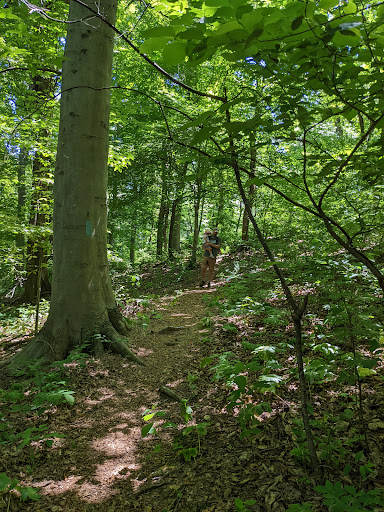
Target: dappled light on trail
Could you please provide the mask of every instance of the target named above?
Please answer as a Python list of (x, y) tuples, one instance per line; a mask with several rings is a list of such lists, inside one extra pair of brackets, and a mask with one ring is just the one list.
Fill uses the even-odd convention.
[[(45, 512), (52, 509), (58, 512), (160, 512), (164, 510), (171, 512), (233, 512), (235, 499), (247, 500), (258, 499), (262, 511), (285, 512), (292, 503), (319, 502), (302, 476), (309, 475), (302, 426), (292, 321), (286, 313), (280, 293), (266, 289), (262, 298), (244, 292), (244, 283), (238, 279), (239, 269), (235, 268), (228, 287), (199, 288), (197, 278), (190, 288), (169, 290), (159, 297), (138, 301), (140, 309), (132, 309), (129, 345), (131, 350), (143, 358), (145, 367), (107, 352), (97, 360), (80, 353), (80, 360), (64, 366), (66, 385), (73, 393), (75, 404), (58, 404), (43, 410), (42, 419), (52, 433), (49, 449), (44, 440), (32, 441), (23, 459), (8, 457), (9, 463), (26, 467), (36, 460), (33, 471), (22, 473), (22, 484), (38, 488), (43, 498), (34, 505), (34, 512)], [(352, 418), (358, 400), (359, 387), (354, 383), (340, 385), (336, 379), (337, 367), (331, 373), (320, 360), (321, 353), (335, 359), (340, 346), (333, 341), (320, 308), (312, 312), (303, 328), (306, 338), (305, 368), (313, 411), (311, 418), (328, 465), (337, 464), (342, 452), (349, 449), (349, 432), (353, 427)], [(384, 405), (382, 394), (367, 379), (363, 383), (365, 405), (370, 405), (367, 429), (372, 452), (370, 456), (377, 469), (377, 482), (381, 477), (380, 447), (384, 441), (384, 424), (377, 413)], [(350, 458), (353, 470), (370, 471), (372, 466)], [(355, 347), (359, 358), (371, 356), (368, 348)], [(361, 437), (356, 429), (356, 452), (362, 454)], [(18, 426), (20, 432), (39, 420), (37, 416), (28, 419), (28, 425)], [(332, 444), (327, 443), (333, 430), (338, 434)], [(383, 366), (379, 361), (374, 371)], [(20, 511), (28, 510), (22, 503)]]

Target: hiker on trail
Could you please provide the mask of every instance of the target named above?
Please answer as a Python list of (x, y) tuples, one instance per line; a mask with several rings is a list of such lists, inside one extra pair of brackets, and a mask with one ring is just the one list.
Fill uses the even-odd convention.
[(211, 258), (215, 258), (215, 257), (212, 252), (212, 248), (210, 245), (209, 239), (212, 234), (211, 230), (207, 228), (204, 233), (203, 237), (203, 241), (202, 246), (204, 252), (204, 254), (206, 249), (209, 253), (209, 257)]
[[(212, 249), (213, 258), (210, 257), (209, 250), (205, 249), (202, 262), (201, 269), (201, 280), (200, 287), (203, 287), (206, 283), (209, 289), (213, 276), (213, 272), (215, 267), (216, 258), (221, 246), (221, 240), (218, 236), (218, 229), (214, 228), (211, 235), (209, 237), (209, 244)], [(208, 279), (209, 280), (205, 281), (206, 272), (208, 266)]]

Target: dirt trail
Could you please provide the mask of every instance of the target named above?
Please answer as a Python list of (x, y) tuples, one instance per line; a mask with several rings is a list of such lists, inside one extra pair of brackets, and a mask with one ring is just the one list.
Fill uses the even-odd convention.
[[(50, 449), (41, 449), (33, 459), (32, 476), (24, 475), (24, 483), (40, 488), (43, 499), (39, 502), (19, 505), (11, 510), (50, 511), (54, 512), (107, 511), (126, 512), (139, 510), (145, 512), (212, 510), (230, 510), (221, 500), (217, 508), (205, 508), (204, 502), (209, 501), (209, 489), (216, 477), (212, 473), (207, 480), (202, 474), (196, 477), (201, 463), (194, 461), (185, 463), (171, 447), (168, 433), (164, 432), (156, 438), (152, 436), (142, 439), (141, 429), (145, 423), (142, 418), (145, 410), (152, 407), (166, 412), (168, 419), (180, 422), (179, 403), (159, 389), (164, 385), (182, 398), (192, 399), (194, 408), (199, 400), (199, 414), (202, 418), (209, 408), (204, 402), (205, 390), (201, 391), (187, 383), (187, 376), (198, 368), (204, 347), (199, 340), (209, 332), (200, 324), (208, 309), (203, 298), (215, 293), (215, 288), (203, 289), (197, 287), (159, 299), (149, 313), (149, 325), (145, 329), (139, 324), (131, 329), (131, 349), (145, 361), (145, 367), (124, 360), (119, 356), (107, 354), (99, 361), (89, 360), (84, 369), (74, 364), (70, 371), (70, 385), (75, 391), (76, 405), (49, 411), (43, 421), (51, 430), (65, 434), (66, 438), (56, 441)], [(165, 442), (162, 450), (154, 455), (152, 446), (161, 440)], [(207, 486), (207, 496), (200, 495)]]

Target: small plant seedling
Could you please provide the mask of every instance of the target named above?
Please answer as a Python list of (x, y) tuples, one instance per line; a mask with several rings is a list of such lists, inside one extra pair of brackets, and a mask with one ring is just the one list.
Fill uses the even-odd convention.
[(0, 494), (6, 494), (12, 492), (13, 490), (17, 491), (20, 495), (20, 501), (27, 501), (29, 500), (38, 501), (41, 497), (37, 491), (37, 490), (32, 487), (27, 487), (20, 485), (19, 480), (15, 478), (11, 479), (6, 473), (0, 473)]
[(252, 506), (256, 504), (256, 500), (252, 499), (244, 501), (242, 499), (238, 498), (236, 498), (235, 501), (236, 512), (249, 512), (248, 506)]

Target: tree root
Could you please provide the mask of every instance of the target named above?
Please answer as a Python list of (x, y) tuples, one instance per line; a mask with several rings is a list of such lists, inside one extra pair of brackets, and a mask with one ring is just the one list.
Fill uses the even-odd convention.
[[(67, 339), (67, 343), (63, 343), (63, 337), (65, 340), (65, 333), (63, 332), (59, 343), (42, 328), (38, 336), (32, 340), (27, 346), (12, 356), (0, 362), (0, 368), (19, 369), (25, 368), (33, 361), (38, 360), (42, 365), (46, 365), (56, 361), (65, 359), (71, 350), (76, 346)], [(105, 338), (105, 343), (96, 337), (92, 341), (92, 351), (97, 358), (102, 356), (107, 342), (110, 349), (114, 352), (140, 365), (146, 366), (144, 361), (133, 353), (128, 346), (126, 339), (120, 335), (110, 323), (100, 330), (100, 334)], [(80, 344), (81, 340), (76, 343)]]
[(166, 395), (172, 399), (176, 401), (181, 403), (183, 399), (173, 391), (173, 390), (166, 386), (161, 386), (158, 391)]
[(24, 368), (33, 361), (38, 360), (40, 361), (42, 365), (48, 364), (52, 362), (56, 359), (52, 345), (44, 338), (35, 338), (23, 349), (12, 356), (0, 362), (0, 368), (8, 368), (11, 370), (23, 369)]
[(120, 337), (115, 338), (109, 341), (112, 352), (119, 354), (128, 359), (141, 365), (146, 366), (145, 362), (140, 358), (133, 353), (129, 348), (125, 339)]

